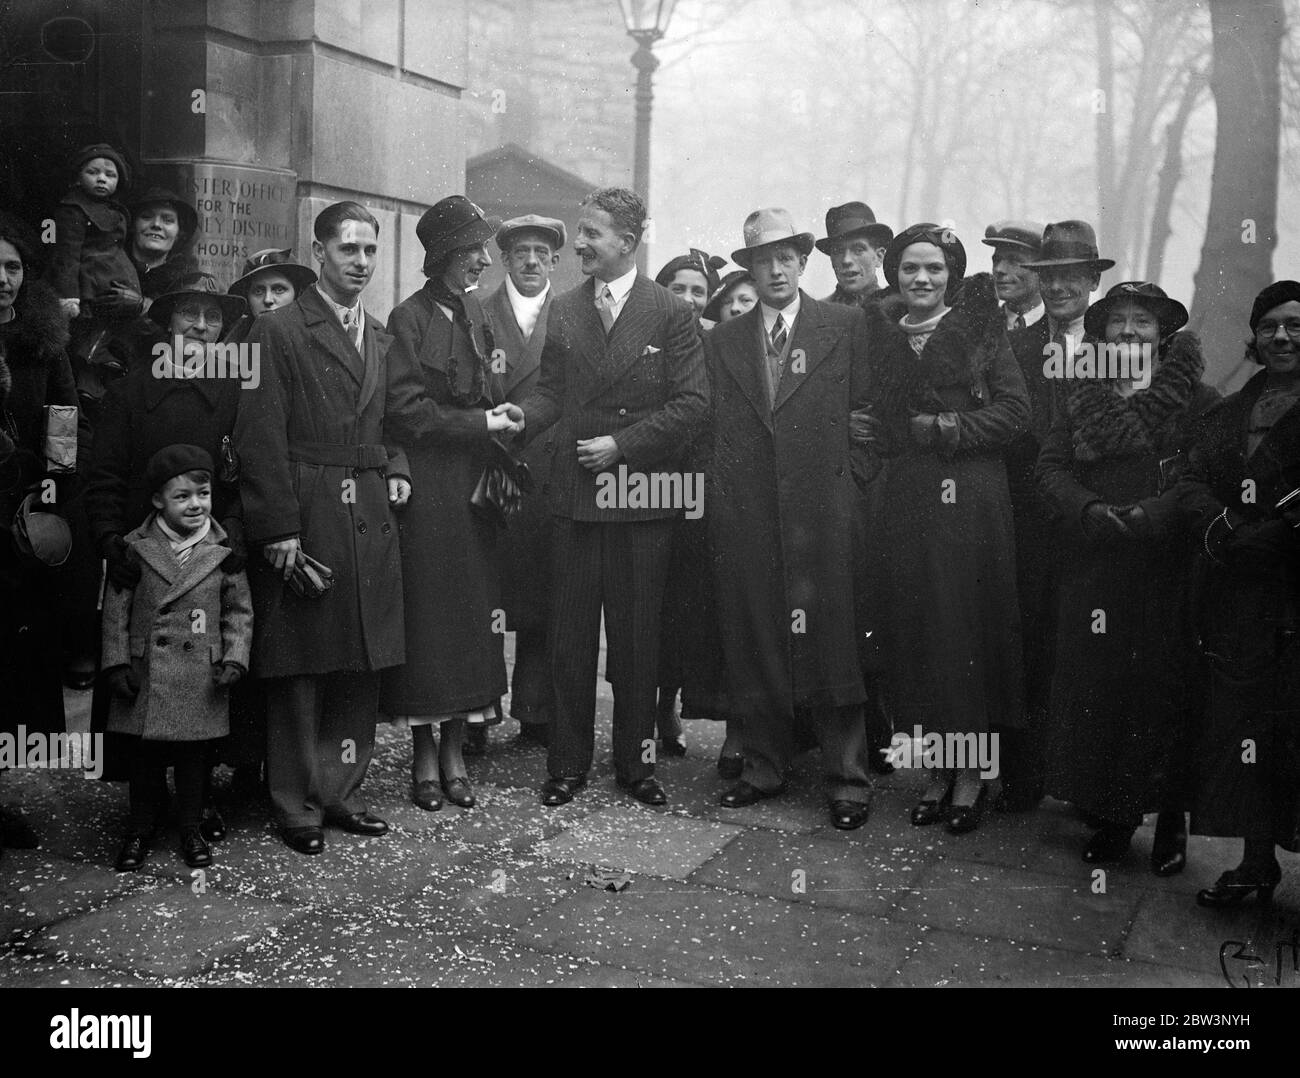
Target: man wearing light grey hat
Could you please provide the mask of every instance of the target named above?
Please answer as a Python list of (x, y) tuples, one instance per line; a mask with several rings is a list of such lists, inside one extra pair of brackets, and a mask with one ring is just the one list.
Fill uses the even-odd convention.
[[(550, 482), (550, 438), (534, 441), (522, 453), (534, 481), (534, 492), (524, 495), (522, 509), (505, 531), (502, 565), (502, 595), (508, 630), (516, 633), (515, 658), (511, 686), (511, 716), (520, 723), (519, 739), (546, 744), (555, 703), (550, 671), (547, 626), (551, 604), (550, 567), (550, 515), (542, 492)], [(483, 305), (496, 344), (491, 376), (501, 381), (499, 398), (518, 405), (536, 388), (553, 295), (549, 280), (567, 240), (564, 222), (532, 213), (505, 221), (495, 235), (508, 276)]]

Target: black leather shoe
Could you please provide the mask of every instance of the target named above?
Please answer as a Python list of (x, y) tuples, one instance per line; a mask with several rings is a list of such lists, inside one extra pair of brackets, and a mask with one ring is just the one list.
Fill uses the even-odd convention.
[(950, 804), (950, 814), (948, 820), (948, 831), (953, 834), (962, 834), (970, 832), (976, 829), (983, 815), (985, 805), (987, 800), (988, 788), (987, 784), (982, 784), (978, 795), (974, 803), (970, 805), (962, 805)]
[(664, 806), (667, 802), (666, 793), (656, 778), (650, 776), (632, 783), (618, 782), (619, 788), (630, 794), (634, 799), (651, 806)]
[(417, 782), (413, 781), (411, 797), (413, 803), (418, 807), (429, 812), (439, 811), (443, 805), (440, 783), (434, 780), (425, 780)]
[(326, 813), (326, 822), (350, 833), (366, 836), (380, 836), (386, 834), (389, 830), (388, 824), (382, 819), (372, 815), (368, 812), (363, 811), (349, 814)]
[(739, 754), (726, 754), (719, 756), (716, 767), (719, 775), (724, 779), (734, 781), (740, 778), (744, 768), (744, 756)]
[(762, 800), (774, 797), (784, 792), (785, 784), (772, 791), (766, 791), (758, 788), (747, 782), (742, 780), (721, 795), (719, 802), (723, 807), (734, 808), (746, 807)]
[(1130, 849), (1133, 832), (1131, 828), (1105, 824), (1097, 831), (1082, 850), (1082, 859), (1088, 863), (1107, 863), (1119, 861)]
[(1270, 871), (1262, 872), (1241, 867), (1223, 873), (1212, 887), (1198, 892), (1197, 902), (1200, 906), (1216, 909), (1229, 908), (1239, 904), (1252, 893), (1258, 893), (1258, 901), (1263, 904), (1271, 902), (1274, 890), (1281, 878), (1281, 868), (1275, 863)]
[(211, 851), (198, 827), (190, 827), (182, 830), (180, 834), (180, 851), (187, 866), (194, 868), (208, 867), (212, 862)]
[(837, 829), (846, 830), (857, 829), (867, 822), (871, 804), (866, 803), (837, 800), (830, 803), (830, 817), (832, 825)]
[(467, 728), (462, 748), (462, 755), (470, 757), (481, 757), (486, 756), (487, 752), (488, 739), (486, 726), (476, 725)]
[(585, 775), (558, 778), (550, 776), (542, 787), (540, 798), (543, 805), (554, 807), (569, 803), (577, 792), (586, 786), (587, 780)]
[(225, 839), (227, 835), (227, 827), (223, 817), (214, 809), (210, 809), (200, 822), (198, 830), (204, 839), (209, 842), (219, 842)]
[(137, 871), (147, 858), (149, 851), (149, 837), (140, 833), (132, 833), (127, 835), (119, 852), (115, 864), (115, 870), (119, 872), (128, 872)]
[(309, 826), (305, 827), (283, 828), (281, 832), (282, 839), (287, 846), (296, 852), (306, 855), (316, 855), (322, 853), (325, 847), (323, 831), (318, 827)]
[(442, 789), (447, 801), (462, 808), (471, 808), (475, 806), (476, 801), (467, 778), (462, 776), (458, 776), (442, 781)]
[(660, 750), (665, 756), (678, 757), (685, 757), (687, 753), (687, 744), (684, 735), (679, 734), (671, 737), (665, 737), (660, 742)]

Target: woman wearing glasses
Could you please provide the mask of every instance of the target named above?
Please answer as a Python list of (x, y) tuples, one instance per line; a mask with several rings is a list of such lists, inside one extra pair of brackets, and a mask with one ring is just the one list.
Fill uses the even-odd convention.
[(1275, 848), (1300, 853), (1300, 300), (1300, 281), (1272, 283), (1258, 295), (1251, 310), (1247, 356), (1265, 368), (1207, 415), (1207, 430), (1191, 452), (1188, 471), (1176, 489), (1181, 505), (1192, 514), (1193, 534), (1207, 568), (1201, 635), (1212, 671), (1207, 739), (1200, 755), (1202, 769), (1191, 823), (1196, 834), (1243, 838), (1243, 861), (1198, 895), (1199, 904), (1212, 908), (1232, 907), (1254, 893), (1267, 902), (1282, 875)]
[(1165, 877), (1184, 868), (1190, 751), (1204, 695), (1193, 674), (1198, 667), (1189, 598), (1192, 555), (1172, 497), (1161, 498), (1176, 480), (1199, 417), (1219, 399), (1218, 393), (1200, 382), (1205, 365), (1197, 336), (1181, 330), (1189, 318), (1186, 309), (1151, 282), (1123, 282), (1089, 307), (1083, 321), (1088, 338), (1099, 342), (1097, 376), (1062, 382), (1061, 406), (1037, 461), (1037, 481), (1044, 500), (1055, 516), (1058, 554), (1057, 653), (1068, 658), (1054, 670), (1047, 736), (1047, 792), (1082, 809), (1098, 828), (1081, 853), (1088, 863), (1117, 861), (1125, 855), (1145, 812), (1159, 812), (1151, 856), (1152, 872)]

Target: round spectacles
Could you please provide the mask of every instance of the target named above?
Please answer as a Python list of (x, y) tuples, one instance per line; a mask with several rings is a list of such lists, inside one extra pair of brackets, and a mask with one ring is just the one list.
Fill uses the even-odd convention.
[(1264, 321), (1258, 324), (1255, 333), (1256, 338), (1262, 340), (1270, 340), (1274, 338), (1279, 327), (1284, 329), (1288, 337), (1293, 340), (1300, 340), (1300, 319), (1290, 319), (1283, 322)]

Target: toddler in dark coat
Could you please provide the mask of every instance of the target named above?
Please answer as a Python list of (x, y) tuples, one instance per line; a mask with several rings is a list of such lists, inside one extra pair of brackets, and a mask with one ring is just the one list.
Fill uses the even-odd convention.
[(107, 590), (103, 613), (103, 670), (116, 698), (108, 729), (139, 737), (130, 772), (130, 823), (116, 866), (119, 871), (136, 871), (147, 856), (168, 762), (174, 766), (182, 854), (187, 865), (201, 867), (211, 863), (211, 852), (199, 829), (208, 743), (229, 733), (229, 688), (247, 674), (252, 624), (251, 598), (245, 574), (222, 569), (230, 549), (221, 545), (225, 532), (211, 518), (212, 459), (207, 450), (191, 445), (171, 445), (153, 455), (146, 470), (156, 512), (125, 538), (132, 557), (140, 562), (141, 578), (135, 588)]

